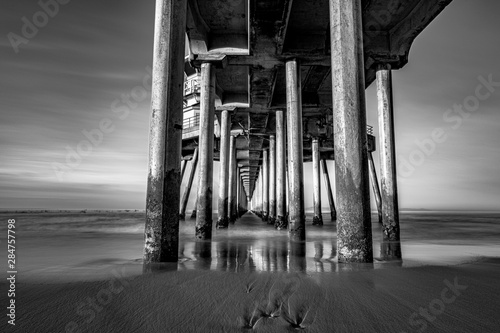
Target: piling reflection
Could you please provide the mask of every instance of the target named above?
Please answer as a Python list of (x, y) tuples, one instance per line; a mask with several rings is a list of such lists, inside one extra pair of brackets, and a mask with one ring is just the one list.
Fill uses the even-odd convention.
[(387, 237), (382, 228), (380, 231), (380, 256), (379, 260), (385, 264), (391, 264), (391, 266), (402, 266), (402, 260), (401, 241), (390, 241)]
[(185, 241), (180, 245), (179, 266), (180, 270), (192, 269), (225, 271), (243, 273), (260, 272), (337, 272), (335, 242), (330, 241), (290, 242), (285, 236), (281, 239), (274, 238), (267, 240), (245, 240), (201, 241)]
[(288, 251), (287, 242), (281, 242), (277, 244), (276, 251), (276, 255), (277, 263), (276, 267), (277, 271), (288, 271)]
[(328, 259), (333, 260), (334, 260), (334, 257), (335, 259), (337, 255), (336, 246), (336, 245), (334, 241), (332, 241), (331, 244), (331, 251), (330, 258)]
[(314, 242), (314, 247), (315, 251), (314, 255), (315, 269), (316, 272), (324, 272), (324, 268), (323, 263), (321, 260), (323, 257), (323, 245), (321, 241), (318, 241)]
[(226, 271), (228, 266), (228, 246), (227, 242), (220, 242), (216, 244), (216, 270), (221, 271)]
[(353, 262), (351, 263), (338, 263), (337, 266), (337, 271), (340, 272), (345, 272), (362, 271), (373, 270), (375, 267), (373, 263), (359, 263)]
[(198, 240), (194, 242), (194, 249), (192, 253), (195, 259), (193, 265), (195, 269), (206, 270), (210, 270), (212, 262), (212, 243), (209, 241), (203, 240)]
[[(335, 226), (327, 223), (320, 229), (312, 227), (308, 234), (308, 239), (304, 242), (290, 242), (287, 232), (279, 231), (262, 224), (260, 220), (251, 219), (244, 224), (238, 224), (233, 228), (215, 230), (213, 239), (203, 241), (192, 238), (191, 230), (195, 224), (189, 225), (189, 219), (185, 223), (184, 228), (187, 232), (180, 238), (178, 270), (213, 270), (240, 273), (265, 272), (293, 272), (322, 273), (366, 270), (403, 265), (401, 246), (400, 242), (385, 241), (380, 226), (374, 223), (373, 230), (373, 250), (377, 255), (373, 264), (350, 264), (338, 263)], [(156, 271), (173, 270), (172, 265), (154, 265), (144, 269), (145, 272)]]
[(289, 242), (288, 244), (290, 249), (289, 264), (289, 271), (296, 272), (303, 272), (307, 271), (306, 250), (306, 242)]
[(401, 251), (401, 242), (380, 242), (380, 257), (375, 260), (375, 264), (371, 263), (338, 263), (335, 240), (318, 240), (302, 242), (291, 242), (285, 236), (283, 239), (257, 240), (252, 241), (248, 240), (194, 241), (185, 241), (179, 245), (179, 263), (155, 263), (143, 265), (143, 273), (150, 273), (180, 270), (211, 270), (240, 273), (265, 272), (295, 272), (320, 273), (354, 271), (360, 271), (383, 267), (389, 265), (402, 266)]
[(238, 271), (239, 265), (238, 256), (239, 258), (239, 250), (237, 244), (233, 242), (230, 242), (228, 248), (228, 263), (227, 268), (228, 266), (228, 271)]
[(398, 240), (397, 242), (393, 241), (382, 241), (380, 245), (380, 259), (386, 262), (390, 262), (392, 264), (402, 266), (402, 259), (401, 244)]
[(177, 271), (178, 267), (177, 263), (166, 262), (168, 263), (144, 263), (143, 266), (142, 273), (145, 274), (159, 273), (166, 272)]

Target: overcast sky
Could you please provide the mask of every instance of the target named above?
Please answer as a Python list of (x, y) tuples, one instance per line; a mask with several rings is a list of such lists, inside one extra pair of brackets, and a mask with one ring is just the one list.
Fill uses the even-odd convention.
[[(41, 9), (36, 1), (2, 0), (0, 7), (0, 57), (1, 61), (0, 90), (0, 208), (79, 209), (141, 209), (145, 207), (149, 110), (149, 96), (141, 95), (149, 85), (148, 67), (152, 63), (154, 1), (108, 0), (73, 0), (66, 4), (37, 31), (27, 30), (29, 38), (19, 39), (9, 32), (22, 37), (23, 17), (33, 22), (33, 15), (43, 23), (43, 17), (35, 15)], [(409, 65), (393, 73), (398, 164), (400, 164), (399, 183), (400, 204), (402, 208), (500, 210), (500, 85), (484, 85), (489, 80), (500, 83), (499, 2), (494, 0), (455, 0), (416, 40), (411, 49)], [(371, 86), (367, 91), (367, 122), (378, 132), (375, 88)], [(70, 152), (79, 148), (89, 154), (78, 159)], [(437, 130), (444, 133), (431, 145), (432, 133)], [(92, 136), (95, 143), (90, 148), (80, 143)], [(454, 106), (465, 105), (473, 111), (458, 112)], [(306, 206), (310, 206), (312, 193), (309, 188), (306, 192)], [(137, 103), (130, 99), (130, 94), (140, 97), (141, 102)], [(428, 143), (422, 149), (415, 141)], [(103, 133), (102, 137), (95, 135), (97, 128)], [(481, 100), (475, 97), (478, 85)], [(378, 150), (374, 156), (378, 164)], [(12, 43), (17, 44), (15, 53)]]

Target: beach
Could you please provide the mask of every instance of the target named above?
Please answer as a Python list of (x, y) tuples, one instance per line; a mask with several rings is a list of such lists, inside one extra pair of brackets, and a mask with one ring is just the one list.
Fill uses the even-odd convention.
[(311, 332), (499, 332), (500, 289), (498, 279), (500, 275), (500, 230), (498, 214), (454, 213), (402, 213), (402, 261), (384, 259), (378, 223), (373, 223), (374, 253), (374, 264), (339, 264), (336, 259), (334, 223), (326, 219), (323, 227), (308, 226), (306, 243), (298, 246), (287, 242), (286, 232), (279, 232), (248, 213), (228, 229), (214, 231), (213, 242), (195, 242), (193, 233), (194, 220), (181, 221), (180, 263), (157, 265), (144, 272), (141, 261), (143, 212), (90, 213), (18, 213), (18, 270), (16, 285), (16, 326), (8, 325), (6, 319), (0, 324), (9, 332), (281, 332), (300, 330)]
[(0, 272), (0, 333), (234, 333), (238, 332), (391, 333), (500, 333), (500, 72), (499, 61), (500, 1), (432, 0), (409, 1), (336, 0), (274, 1), (213, 0), (97, 1), (41, 0), (1, 2), (0, 17), (3, 26), (0, 143)]

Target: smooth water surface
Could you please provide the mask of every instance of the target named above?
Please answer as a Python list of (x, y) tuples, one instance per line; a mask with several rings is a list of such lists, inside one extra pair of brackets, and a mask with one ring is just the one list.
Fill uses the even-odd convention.
[[(108, 277), (113, 271), (119, 269), (130, 275), (142, 274), (142, 261), (144, 212), (50, 212), (46, 213), (1, 213), (0, 217), (5, 221), (1, 226), (2, 242), (6, 245), (6, 220), (16, 218), (16, 250), (18, 275), (21, 282), (33, 279), (52, 281), (94, 280)], [(308, 215), (306, 232), (307, 242), (300, 244), (288, 242), (287, 231), (278, 231), (251, 213), (247, 214), (226, 230), (214, 230), (212, 241), (196, 241), (194, 237), (194, 220), (181, 221), (180, 230), (179, 262), (176, 266), (166, 265), (171, 269), (184, 270), (195, 269), (237, 272), (280, 271), (302, 271), (308, 274), (335, 272), (353, 269), (352, 265), (337, 264), (336, 254), (336, 225), (329, 220), (329, 214), (324, 214), (324, 226), (312, 226), (312, 216)], [(483, 256), (500, 257), (500, 214), (494, 213), (419, 212), (401, 214), (401, 243), (402, 261), (391, 261), (387, 256), (387, 244), (382, 243), (380, 224), (372, 223), (374, 265), (356, 265), (357, 269), (404, 267), (427, 265), (451, 265), (475, 260)], [(1, 270), (6, 271), (6, 260), (2, 260)], [(7, 257), (6, 246), (2, 246), (2, 254)], [(372, 220), (377, 221), (375, 214)]]

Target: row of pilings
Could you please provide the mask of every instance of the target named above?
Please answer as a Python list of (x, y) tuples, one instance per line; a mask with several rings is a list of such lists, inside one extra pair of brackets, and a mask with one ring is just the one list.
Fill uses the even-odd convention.
[[(343, 262), (371, 262), (373, 258), (372, 244), (366, 123), (362, 14), (361, 0), (346, 1), (330, 0), (330, 33), (335, 167), (338, 261)], [(156, 0), (156, 8), (148, 175), (146, 214), (144, 262), (178, 261), (179, 217), (181, 172), (181, 151), (183, 104), (183, 78), (187, 0)], [(287, 229), (291, 241), (304, 241), (306, 237), (304, 199), (303, 164), (302, 98), (300, 59), (283, 60), (286, 67), (286, 118), (287, 136), (276, 134), (276, 156), (276, 174), (276, 209), (275, 218), (283, 229), (286, 217), (284, 205), (288, 205)], [(201, 71), (200, 129), (197, 161), (199, 170), (196, 215), (195, 238), (202, 240), (212, 238), (212, 214), (215, 89), (215, 67), (222, 68), (228, 63), (225, 54), (199, 54), (191, 64)], [(398, 214), (390, 63), (379, 63), (377, 69), (377, 82), (381, 139), (380, 152), (382, 168), (381, 179), (382, 222), (386, 237), (392, 240), (399, 240), (399, 219)], [(284, 200), (283, 177), (288, 178), (288, 197)], [(286, 170), (283, 160), (286, 149), (288, 157)], [(224, 227), (226, 223), (223, 216), (218, 226)], [(231, 211), (231, 205), (222, 202), (223, 206)], [(232, 188), (228, 183), (228, 195)], [(253, 193), (247, 197), (253, 199)]]

